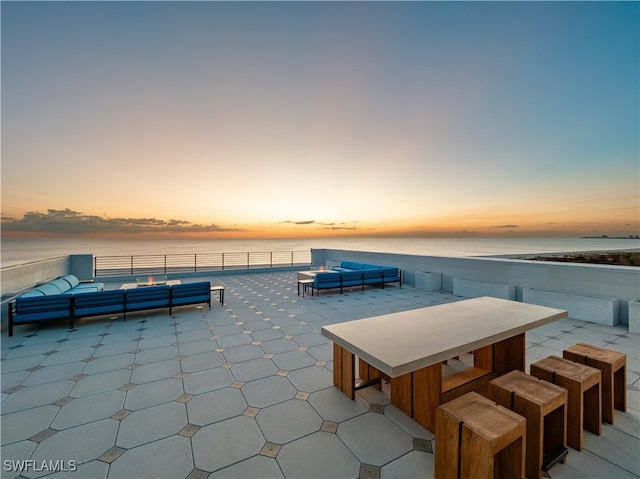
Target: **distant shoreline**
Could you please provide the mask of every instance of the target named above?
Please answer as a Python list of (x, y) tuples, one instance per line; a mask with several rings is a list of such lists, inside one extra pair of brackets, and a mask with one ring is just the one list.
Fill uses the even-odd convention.
[(585, 252), (556, 253), (533, 255), (525, 257), (514, 257), (514, 259), (522, 259), (538, 261), (564, 262), (573, 263), (630, 266), (640, 267), (640, 249), (636, 248), (629, 250), (603, 251)]

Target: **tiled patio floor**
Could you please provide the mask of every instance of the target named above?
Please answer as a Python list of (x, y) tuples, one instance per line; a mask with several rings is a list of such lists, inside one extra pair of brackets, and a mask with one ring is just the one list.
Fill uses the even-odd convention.
[[(96, 318), (80, 321), (72, 332), (64, 324), (42, 327), (17, 327), (13, 337), (2, 336), (2, 477), (129, 478), (268, 478), (272, 477), (355, 478), (429, 478), (434, 476), (434, 436), (388, 403), (388, 395), (372, 388), (361, 390), (353, 402), (332, 386), (332, 345), (319, 332), (323, 325), (463, 299), (447, 293), (427, 293), (406, 285), (301, 298), (297, 296), (295, 272), (276, 272), (224, 276), (212, 282), (226, 286), (224, 307), (213, 297), (212, 309), (191, 306), (176, 309), (172, 317), (164, 310), (129, 315), (126, 323), (120, 318)], [(550, 470), (550, 478), (640, 478), (640, 368), (639, 337), (622, 327), (609, 327), (565, 319), (527, 333), (527, 364), (582, 341), (627, 353), (628, 412), (615, 412), (615, 425), (604, 425), (601, 437), (585, 431), (586, 447), (581, 453), (571, 449), (567, 461)]]

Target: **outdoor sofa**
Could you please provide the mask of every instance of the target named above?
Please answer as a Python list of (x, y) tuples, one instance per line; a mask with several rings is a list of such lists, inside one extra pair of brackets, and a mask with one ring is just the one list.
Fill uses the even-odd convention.
[(347, 261), (342, 261), (339, 266), (335, 266), (331, 268), (332, 271), (316, 273), (312, 281), (305, 285), (306, 288), (311, 288), (313, 296), (314, 289), (318, 292), (323, 289), (339, 289), (342, 295), (344, 288), (353, 287), (360, 287), (364, 290), (365, 285), (381, 285), (383, 289), (386, 283), (398, 282), (402, 287), (402, 271), (396, 267), (376, 265)]
[[(8, 335), (12, 337), (14, 325), (69, 319), (70, 328), (74, 328), (74, 320), (83, 317), (111, 314), (123, 314), (124, 321), (128, 312), (162, 308), (168, 308), (171, 316), (173, 307), (192, 304), (205, 303), (211, 308), (210, 292), (211, 284), (207, 281), (183, 284), (151, 286), (128, 289), (108, 290), (77, 289), (71, 288), (63, 293), (31, 294), (33, 290), (18, 297), (8, 305)], [(43, 291), (52, 291), (50, 287)], [(35, 289), (42, 290), (42, 286)]]

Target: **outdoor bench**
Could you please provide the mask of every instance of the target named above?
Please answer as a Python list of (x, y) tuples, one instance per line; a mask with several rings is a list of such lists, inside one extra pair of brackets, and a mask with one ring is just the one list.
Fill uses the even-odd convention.
[(399, 282), (402, 286), (402, 277), (401, 270), (395, 267), (373, 265), (367, 264), (343, 261), (340, 266), (334, 267), (328, 272), (319, 272), (315, 274), (313, 281), (305, 284), (305, 288), (311, 288), (313, 294), (313, 290), (319, 291), (323, 289), (339, 289), (342, 294), (344, 288), (361, 286), (363, 291), (366, 285), (381, 284), (383, 289), (386, 283)]
[(162, 308), (168, 308), (171, 316), (173, 307), (192, 304), (207, 303), (211, 309), (210, 291), (211, 285), (209, 281), (184, 284), (153, 286), (124, 290), (113, 290), (89, 292), (84, 292), (80, 294), (53, 294), (42, 296), (21, 295), (9, 304), (8, 327), (8, 335), (12, 337), (14, 325), (61, 320), (69, 319), (70, 328), (74, 328), (74, 320), (83, 317), (122, 313), (124, 321), (128, 312)]

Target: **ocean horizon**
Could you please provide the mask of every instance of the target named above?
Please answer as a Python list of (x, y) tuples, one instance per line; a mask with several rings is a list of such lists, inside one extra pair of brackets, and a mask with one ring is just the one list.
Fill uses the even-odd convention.
[(640, 249), (640, 240), (635, 238), (408, 238), (358, 237), (352, 238), (259, 239), (188, 239), (184, 238), (162, 239), (98, 239), (76, 238), (1, 239), (1, 268), (71, 254), (92, 254), (96, 256), (118, 256), (220, 253), (243, 252), (298, 251), (322, 248), (440, 256), (481, 256), (526, 255), (546, 253), (558, 253)]

